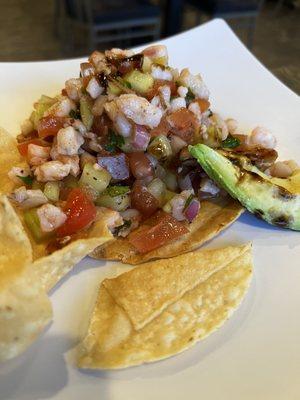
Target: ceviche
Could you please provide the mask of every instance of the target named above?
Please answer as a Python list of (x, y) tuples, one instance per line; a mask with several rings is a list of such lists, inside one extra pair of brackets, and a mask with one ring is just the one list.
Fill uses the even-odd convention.
[[(80, 77), (68, 79), (60, 94), (53, 98), (43, 95), (34, 105), (34, 112), (22, 124), (17, 146), (26, 163), (12, 168), (8, 176), (17, 184), (10, 197), (23, 212), (26, 226), (37, 242), (48, 241), (48, 252), (61, 247), (85, 231), (95, 221), (98, 211), (104, 208), (109, 210), (108, 225), (115, 237), (129, 237), (130, 242), (141, 254), (164, 245), (186, 233), (200, 211), (202, 202), (228, 196), (206, 173), (189, 151), (188, 146), (200, 143), (216, 149), (223, 149), (246, 156), (254, 165), (267, 174), (286, 179), (299, 167), (294, 161), (276, 162), (275, 138), (266, 128), (256, 127), (249, 136), (241, 134), (236, 121), (232, 119), (223, 120), (220, 115), (212, 111), (207, 87), (199, 74), (195, 75), (186, 68), (180, 71), (168, 65), (168, 54), (165, 46), (157, 45), (146, 48), (136, 55), (130, 50), (113, 49), (104, 52), (94, 51), (87, 61), (80, 64)], [(136, 233), (130, 233), (136, 230), (142, 222), (150, 218), (152, 223)]]

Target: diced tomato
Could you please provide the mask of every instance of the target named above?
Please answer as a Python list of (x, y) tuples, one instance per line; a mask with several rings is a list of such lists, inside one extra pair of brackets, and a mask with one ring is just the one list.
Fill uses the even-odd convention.
[(138, 181), (137, 180), (133, 186), (133, 188), (131, 194), (131, 206), (141, 212), (142, 215), (144, 219), (150, 217), (157, 209), (159, 205), (158, 200), (148, 191), (146, 187), (141, 184), (142, 183)]
[(149, 159), (144, 153), (140, 152), (136, 152), (132, 153), (129, 153), (129, 161), (130, 169), (132, 173), (135, 178), (140, 179), (148, 177), (153, 175), (153, 169), (151, 163)]
[(160, 136), (158, 135), (163, 135), (167, 136), (170, 131), (170, 126), (165, 116), (163, 116), (159, 124), (156, 128), (152, 129), (150, 133), (151, 137)]
[(32, 138), (34, 139), (27, 140), (23, 142), (18, 143), (17, 146), (18, 150), (21, 155), (21, 156), (26, 157), (28, 152), (28, 146), (29, 144), (33, 144), (41, 146), (49, 146), (49, 144), (38, 138)]
[(44, 138), (51, 136), (55, 136), (61, 128), (63, 128), (65, 122), (65, 118), (59, 117), (55, 117), (50, 115), (40, 119), (38, 123), (38, 133), (39, 137)]
[(179, 222), (169, 214), (161, 212), (160, 213), (157, 224), (147, 229), (143, 229), (139, 232), (133, 233), (129, 236), (129, 241), (139, 252), (143, 254), (153, 250), (167, 244), (173, 240), (176, 239), (189, 232), (189, 231), (183, 222)]
[(79, 188), (72, 189), (67, 198), (66, 205), (64, 210), (67, 215), (67, 220), (62, 226), (57, 229), (57, 236), (62, 237), (71, 235), (86, 227), (95, 220), (97, 211), (95, 206), (91, 200), (84, 191)]
[(188, 143), (192, 143), (193, 135), (195, 130), (196, 122), (194, 114), (190, 111), (185, 108), (181, 108), (168, 116), (167, 120), (171, 128), (172, 132)]
[(175, 95), (177, 91), (177, 87), (175, 82), (173, 81), (163, 80), (159, 80), (159, 79), (154, 81), (154, 85), (153, 86), (147, 95), (147, 99), (151, 99), (158, 94), (158, 91), (159, 87), (164, 86), (169, 86), (171, 91), (171, 95), (173, 96)]
[(207, 110), (210, 106), (210, 102), (208, 100), (204, 99), (196, 99), (195, 101), (197, 102), (199, 106), (202, 113), (206, 111), (207, 111)]

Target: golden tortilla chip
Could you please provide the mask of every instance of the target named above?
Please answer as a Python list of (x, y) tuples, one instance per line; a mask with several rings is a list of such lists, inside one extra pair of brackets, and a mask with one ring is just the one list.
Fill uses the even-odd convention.
[[(241, 215), (244, 210), (240, 204), (231, 198), (227, 198), (216, 202), (203, 201), (198, 215), (194, 221), (188, 226), (190, 232), (175, 240), (168, 244), (144, 254), (139, 254), (135, 247), (131, 244), (127, 238), (120, 238), (101, 247), (94, 250), (91, 256), (97, 259), (104, 259), (120, 261), (134, 265), (149, 261), (154, 259), (169, 258), (191, 251), (195, 250), (203, 244), (214, 237), (230, 225)], [(139, 229), (142, 229), (142, 225)]]
[[(243, 299), (249, 285), (252, 273), (252, 263), (251, 244), (238, 247), (231, 247), (215, 250), (207, 250), (181, 255), (173, 259), (150, 262), (111, 280), (105, 280), (101, 286), (86, 336), (80, 345), (78, 364), (80, 368), (118, 369), (163, 359), (181, 352), (212, 333), (228, 319)], [(162, 280), (158, 279), (161, 272)]]
[(0, 150), (1, 154), (0, 161), (0, 192), (4, 193), (8, 193), (12, 190), (15, 185), (8, 177), (8, 173), (13, 166), (18, 166), (22, 163), (22, 159), (17, 148), (17, 143), (15, 139), (4, 130), (0, 127)]
[(16, 356), (26, 349), (36, 338), (50, 321), (52, 317), (52, 310), (50, 302), (39, 281), (30, 272), (30, 265), (32, 261), (31, 247), (27, 236), (13, 208), (5, 196), (1, 196), (0, 199), (0, 362)]

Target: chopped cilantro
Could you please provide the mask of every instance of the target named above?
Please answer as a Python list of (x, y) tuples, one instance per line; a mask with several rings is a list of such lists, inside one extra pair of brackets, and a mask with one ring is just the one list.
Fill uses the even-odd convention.
[(107, 144), (105, 146), (105, 150), (112, 153), (115, 152), (116, 152), (117, 148), (121, 148), (125, 143), (124, 137), (120, 135), (115, 134), (115, 132), (111, 130), (109, 132), (109, 140)]
[(22, 180), (25, 185), (30, 186), (31, 186), (33, 182), (33, 178), (30, 176), (16, 176), (21, 180)]
[(130, 190), (129, 186), (109, 186), (105, 191), (109, 196), (114, 197), (118, 196), (123, 195), (129, 192)]
[(79, 110), (71, 110), (69, 113), (70, 118), (76, 119), (80, 119), (81, 115)]
[(130, 89), (132, 89), (132, 84), (131, 86), (130, 82), (125, 81), (123, 82), (124, 86), (125, 86)]
[(222, 142), (222, 147), (224, 148), (228, 148), (232, 149), (238, 147), (240, 144), (240, 140), (237, 138), (236, 138), (229, 134), (227, 138), (223, 141)]
[(188, 93), (186, 94), (186, 98), (185, 96), (188, 105), (195, 99), (195, 95), (192, 93), (190, 89), (188, 89)]
[(130, 220), (124, 220), (124, 221), (123, 225), (121, 225), (115, 228), (114, 230), (114, 234), (117, 235), (118, 235), (121, 230), (124, 230), (130, 227), (132, 223), (132, 221)]
[(194, 198), (195, 197), (192, 193), (187, 199), (185, 203), (184, 208), (183, 210), (185, 211), (190, 204)]

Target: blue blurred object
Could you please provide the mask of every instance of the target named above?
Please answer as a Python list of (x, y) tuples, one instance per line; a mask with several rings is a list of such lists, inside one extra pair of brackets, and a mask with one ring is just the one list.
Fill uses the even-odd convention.
[(263, 5), (264, 0), (187, 0), (185, 1), (199, 12), (199, 22), (200, 24), (201, 12), (209, 15), (210, 17), (215, 18), (217, 17), (225, 19), (235, 19), (239, 20), (239, 23), (248, 28), (247, 46), (252, 49), (256, 24), (256, 20)]
[(161, 11), (159, 6), (153, 4), (147, 0), (90, 0), (67, 0), (63, 1), (57, 0), (56, 7), (56, 23), (63, 41), (65, 50), (69, 50), (74, 49), (76, 30), (84, 31), (88, 40), (88, 50), (93, 51), (100, 43), (109, 43), (112, 45), (134, 45), (133, 40), (141, 40), (150, 41), (160, 38), (161, 18)]

